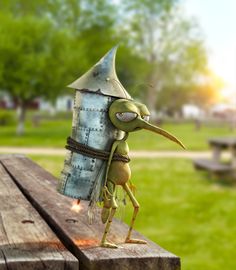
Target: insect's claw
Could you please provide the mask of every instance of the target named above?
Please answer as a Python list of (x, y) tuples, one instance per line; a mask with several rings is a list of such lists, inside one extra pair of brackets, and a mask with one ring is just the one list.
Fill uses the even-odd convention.
[(138, 239), (134, 239), (126, 238), (125, 243), (138, 244), (146, 244), (148, 243), (144, 240)]
[(116, 244), (110, 243), (106, 241), (102, 243), (101, 244), (100, 246), (102, 247), (109, 248), (118, 248), (118, 246)]

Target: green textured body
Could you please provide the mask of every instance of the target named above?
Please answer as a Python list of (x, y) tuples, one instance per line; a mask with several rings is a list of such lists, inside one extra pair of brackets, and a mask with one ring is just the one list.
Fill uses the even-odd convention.
[[(115, 184), (116, 185), (122, 185), (122, 186), (128, 182), (131, 177), (131, 172), (129, 164), (121, 161), (112, 161), (110, 166), (109, 168), (107, 180)], [(115, 153), (117, 153), (123, 155), (128, 155), (129, 153), (129, 149), (128, 145), (126, 141), (118, 141), (118, 144), (116, 148)]]

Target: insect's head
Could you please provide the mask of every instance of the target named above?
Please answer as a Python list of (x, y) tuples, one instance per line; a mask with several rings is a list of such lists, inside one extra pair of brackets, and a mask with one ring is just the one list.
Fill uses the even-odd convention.
[(149, 123), (149, 119), (150, 113), (146, 106), (144, 104), (130, 100), (124, 99), (116, 99), (111, 105), (109, 109), (109, 117), (113, 125), (120, 130), (124, 131), (127, 133), (139, 130), (144, 129), (151, 131), (164, 136), (169, 139), (177, 143), (185, 148), (183, 144), (174, 136), (166, 131)]

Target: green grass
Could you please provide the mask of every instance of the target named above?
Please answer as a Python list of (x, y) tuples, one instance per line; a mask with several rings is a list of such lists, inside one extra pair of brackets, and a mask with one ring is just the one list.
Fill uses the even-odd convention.
[[(236, 131), (233, 132), (229, 130), (229, 128), (225, 126), (203, 126), (201, 130), (196, 131), (193, 123), (169, 124), (163, 124), (162, 128), (170, 132), (174, 135), (181, 140), (188, 150), (208, 150), (209, 148), (207, 141), (208, 139), (213, 137), (230, 136), (236, 136)], [(163, 137), (159, 136), (154, 133), (147, 131), (144, 130), (130, 134), (129, 143), (130, 149), (135, 150), (147, 149), (148, 150), (180, 150), (180, 146), (172, 142)]]
[[(236, 262), (234, 257), (236, 244), (236, 205), (235, 201), (236, 193), (236, 186), (227, 185), (222, 182), (216, 182), (207, 178), (206, 174), (194, 171), (191, 160), (179, 159), (154, 159), (150, 160), (140, 159), (135, 159), (131, 161), (133, 181), (137, 188), (137, 192), (136, 196), (141, 205), (141, 209), (134, 227), (143, 234), (164, 248), (172, 252), (181, 257), (182, 265), (182, 270), (221, 270), (223, 269), (232, 270), (236, 269)], [(54, 175), (58, 176), (63, 164), (63, 157), (47, 157), (33, 156), (31, 157), (45, 168), (50, 170)], [(131, 207), (127, 207), (125, 215), (125, 221), (129, 221), (131, 217)]]
[[(15, 126), (6, 126), (0, 127), (0, 146), (27, 146), (31, 147), (35, 146), (42, 147), (58, 147), (63, 148), (65, 144), (66, 138), (71, 133), (71, 120), (43, 120), (39, 128), (33, 127), (31, 123), (27, 121), (25, 136), (15, 136)], [(225, 126), (205, 126), (199, 131), (195, 131), (194, 123), (186, 123), (184, 124), (164, 124), (162, 127), (175, 135), (184, 143), (188, 150), (208, 150), (207, 140), (211, 137), (226, 136), (236, 136), (236, 131), (232, 132)], [(128, 141), (131, 150), (144, 150), (142, 149), (151, 150), (180, 150), (180, 147), (174, 143), (166, 139), (151, 132), (145, 130), (136, 132), (130, 134)]]
[(35, 146), (42, 147), (64, 147), (67, 137), (71, 130), (71, 121), (67, 120), (52, 120), (48, 121), (43, 121), (39, 127), (33, 127), (31, 123), (29, 122), (26, 123), (26, 130), (24, 136), (16, 136), (16, 126), (6, 126), (0, 127), (0, 146), (27, 146), (31, 147)]

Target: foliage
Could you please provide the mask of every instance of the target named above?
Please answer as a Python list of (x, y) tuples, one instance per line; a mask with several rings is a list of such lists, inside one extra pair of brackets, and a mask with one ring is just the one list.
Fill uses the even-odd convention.
[[(111, 31), (112, 23), (112, 14), (106, 15), (102, 10), (106, 4), (106, 12), (109, 5), (106, 1), (78, 1), (59, 1), (49, 2), (47, 1), (27, 2), (19, 0), (17, 1), (3, 1), (0, 5), (4, 11), (0, 15), (1, 24), (0, 29), (0, 55), (1, 59), (0, 70), (0, 82), (1, 88), (7, 91), (18, 104), (20, 108), (19, 119), (20, 123), (18, 127), (19, 134), (23, 133), (23, 126), (25, 115), (25, 111), (29, 103), (38, 96), (53, 101), (62, 91), (66, 85), (75, 79), (94, 63), (94, 58), (101, 55), (100, 49), (102, 44), (100, 36), (93, 33), (100, 33), (107, 37), (107, 46), (110, 48), (113, 44)], [(91, 50), (95, 43), (98, 50)], [(106, 25), (110, 27), (103, 27)]]
[(189, 101), (207, 105), (215, 100), (216, 88), (220, 88), (219, 84), (215, 85), (214, 76), (207, 70), (207, 58), (201, 30), (195, 20), (185, 17), (179, 0), (132, 0), (128, 1), (122, 0), (118, 3), (107, 0), (57, 0), (53, 1), (43, 0), (36, 1), (12, 0), (2, 0), (0, 4), (0, 55), (1, 59), (0, 68), (0, 88), (8, 91), (21, 107), (21, 121), (24, 121), (24, 112), (29, 102), (36, 97), (43, 97), (52, 101), (60, 94), (65, 91), (65, 86), (79, 77), (89, 68), (100, 59), (103, 54), (119, 42), (123, 45), (118, 53), (117, 72), (120, 79), (132, 96), (146, 101), (152, 113), (157, 109), (172, 114), (180, 109), (182, 104)]
[(196, 22), (183, 15), (183, 11), (179, 6), (177, 1), (143, 1), (130, 1), (127, 5), (127, 9), (133, 15), (127, 18), (129, 25), (125, 30), (132, 33), (132, 39), (128, 42), (136, 51), (139, 55), (145, 58), (148, 64), (148, 68), (146, 68), (146, 80), (150, 86), (147, 89), (146, 101), (152, 112), (157, 108), (170, 114), (180, 110), (181, 106), (190, 100), (192, 92), (196, 92), (197, 85), (199, 85), (198, 76), (206, 77), (207, 73), (207, 60), (201, 32)]
[[(236, 240), (234, 236), (236, 233), (236, 220), (235, 215), (236, 207), (235, 203), (236, 185), (230, 186), (223, 182), (218, 182), (211, 180), (203, 173), (195, 171), (190, 160), (180, 159), (133, 159), (131, 162), (133, 181), (137, 188), (136, 196), (141, 206), (135, 225), (136, 229), (149, 238), (164, 248), (177, 255), (181, 258), (182, 269), (187, 269), (196, 270), (200, 269), (219, 270), (223, 269), (234, 270), (236, 266), (236, 263), (234, 259)], [(64, 157), (53, 156), (49, 157), (41, 156), (32, 156), (33, 159), (58, 177), (62, 168)], [(129, 224), (131, 216), (132, 208), (129, 202), (125, 214), (125, 221)]]
[(4, 110), (0, 110), (0, 126), (8, 126), (14, 124), (15, 120), (15, 118), (12, 112)]
[[(29, 103), (37, 97), (43, 97), (49, 100), (53, 101), (68, 83), (71, 76), (72, 65), (74, 67), (80, 56), (79, 52), (74, 50), (71, 54), (70, 46), (74, 46), (75, 42), (64, 30), (55, 30), (50, 20), (42, 19), (28, 15), (21, 18), (14, 18), (10, 13), (0, 14), (1, 25), (0, 26), (0, 43), (1, 73), (0, 80), (1, 88), (6, 90), (11, 97), (17, 102), (21, 109), (19, 119), (23, 123), (25, 111)], [(77, 44), (77, 50), (80, 47)]]
[(2, 74), (1, 87), (6, 90), (16, 99), (20, 102), (27, 102), (39, 96), (44, 96), (52, 100), (57, 94), (54, 90), (60, 91), (61, 87), (62, 79), (64, 76), (63, 61), (62, 52), (66, 51), (66, 44), (62, 42), (66, 37), (64, 33), (56, 33), (52, 30), (52, 26), (49, 21), (39, 19), (29, 16), (20, 19), (14, 18), (8, 14), (1, 14), (1, 21), (0, 30), (1, 34), (0, 53), (1, 61), (4, 66)]

